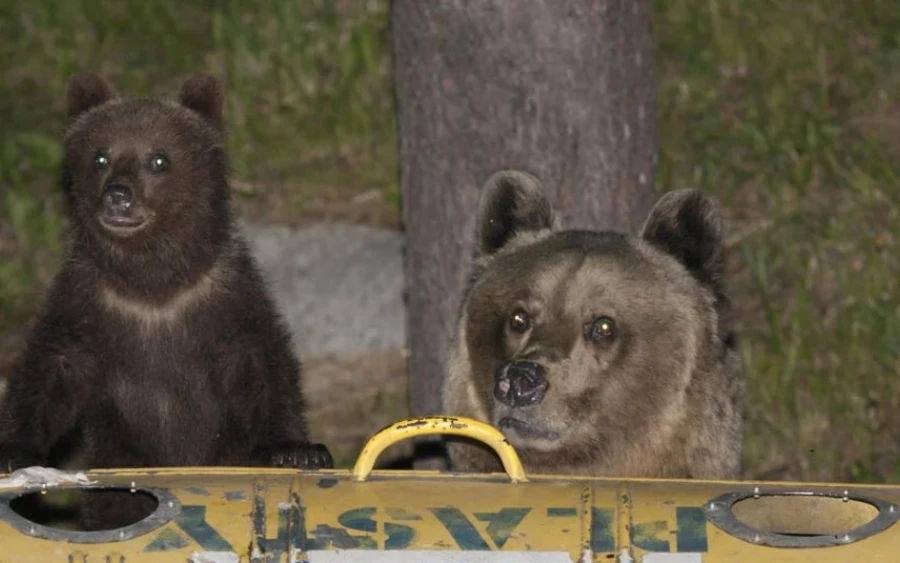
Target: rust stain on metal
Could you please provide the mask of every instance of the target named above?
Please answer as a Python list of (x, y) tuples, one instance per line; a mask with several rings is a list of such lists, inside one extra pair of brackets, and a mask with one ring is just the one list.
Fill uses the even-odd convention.
[(422, 427), (432, 423), (432, 421), (428, 419), (423, 418), (421, 419), (414, 419), (404, 424), (397, 426), (397, 430), (404, 430)]
[(264, 553), (265, 541), (266, 519), (266, 503), (265, 496), (267, 492), (267, 484), (265, 478), (254, 478), (253, 483), (254, 492), (253, 507), (251, 512), (252, 532), (252, 536), (251, 540), (254, 547), (254, 551), (258, 550)]

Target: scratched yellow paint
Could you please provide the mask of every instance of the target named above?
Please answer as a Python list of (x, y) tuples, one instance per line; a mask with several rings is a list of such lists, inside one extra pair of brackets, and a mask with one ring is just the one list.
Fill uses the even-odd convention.
[[(776, 489), (846, 491), (849, 497), (861, 495), (900, 504), (900, 487), (823, 484), (614, 479), (517, 474), (515, 452), (502, 451), (508, 473), (469, 475), (416, 471), (371, 471), (373, 457), (398, 439), (419, 435), (407, 420), (385, 431), (392, 432), (402, 427), (402, 438), (380, 435), (354, 469), (310, 472), (240, 468), (182, 468), (90, 472), (88, 476), (101, 484), (166, 489), (176, 497), (182, 508), (175, 518), (137, 537), (103, 543), (70, 543), (33, 537), (0, 520), (0, 562), (123, 562), (190, 561), (194, 554), (216, 552), (213, 560), (276, 563), (308, 560), (313, 563), (334, 551), (387, 558), (360, 561), (392, 561), (405, 552), (428, 552), (414, 556), (420, 563), (453, 561), (453, 555), (476, 551), (502, 553), (513, 561), (516, 553), (539, 550), (574, 562), (645, 561), (649, 563), (832, 562), (858, 560), (871, 563), (900, 561), (900, 526), (894, 524), (870, 537), (838, 546), (800, 549), (767, 547), (732, 536), (705, 519), (704, 507), (721, 494), (743, 491), (752, 503), (755, 488), (765, 494)], [(804, 521), (813, 527), (837, 518), (852, 502), (833, 498), (834, 503), (803, 509), (803, 498), (788, 502), (791, 513), (780, 524)], [(437, 433), (452, 423), (456, 432), (464, 435), (466, 420), (444, 418), (412, 421), (426, 433)], [(2, 494), (26, 492), (0, 488)], [(508, 448), (500, 439), (492, 447)]]
[[(700, 481), (632, 480), (622, 483), (626, 491), (629, 517), (640, 532), (655, 531), (648, 534), (632, 533), (632, 540), (637, 534), (645, 545), (655, 540), (657, 545), (647, 546), (663, 552), (691, 552), (693, 546), (679, 545), (677, 511), (702, 506), (719, 495), (732, 492), (746, 492), (750, 496), (746, 502), (753, 502), (752, 491), (757, 487), (761, 490), (826, 491), (847, 491), (852, 495), (871, 497), (900, 504), (900, 486), (882, 486), (844, 485), (832, 483), (737, 482)], [(701, 550), (703, 563), (723, 563), (763, 561), (777, 563), (797, 563), (814, 561), (824, 563), (851, 561), (883, 562), (900, 561), (900, 525), (894, 524), (881, 533), (850, 544), (816, 548), (779, 548), (753, 544), (734, 537), (706, 521), (704, 525), (706, 541)], [(802, 499), (791, 500), (793, 507), (787, 516), (788, 520), (813, 522), (815, 527), (828, 528), (827, 523), (840, 515), (821, 511), (804, 515)], [(652, 551), (631, 542), (636, 562)]]

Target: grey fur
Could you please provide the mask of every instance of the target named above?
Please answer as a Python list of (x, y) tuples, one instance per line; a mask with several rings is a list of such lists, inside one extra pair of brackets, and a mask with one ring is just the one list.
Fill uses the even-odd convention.
[[(514, 171), (500, 171), (487, 180), (480, 201), (475, 261), (459, 314), (457, 332), (450, 349), (442, 399), (445, 414), (476, 418), (501, 428), (520, 455), (527, 471), (540, 473), (646, 477), (738, 478), (740, 474), (743, 424), (743, 367), (738, 353), (724, 283), (724, 249), (722, 219), (718, 203), (699, 189), (680, 189), (662, 196), (648, 217), (638, 237), (612, 232), (564, 230), (558, 223), (537, 178)], [(494, 389), (513, 360), (539, 364), (548, 388), (537, 403), (512, 407), (494, 398)], [(501, 465), (489, 450), (454, 439), (449, 446), (452, 466), (457, 470), (494, 471)], [(509, 320), (518, 309), (530, 320), (525, 333), (512, 329)], [(598, 319), (613, 320), (610, 334), (596, 332)]]

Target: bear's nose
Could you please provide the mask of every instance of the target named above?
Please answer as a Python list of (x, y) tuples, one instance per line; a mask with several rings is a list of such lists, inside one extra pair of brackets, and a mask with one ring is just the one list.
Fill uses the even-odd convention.
[(495, 376), (494, 396), (500, 402), (511, 407), (518, 407), (536, 404), (541, 402), (550, 384), (544, 376), (544, 368), (538, 363), (527, 361), (517, 361), (506, 364), (499, 369)]
[(117, 183), (111, 183), (105, 187), (103, 194), (103, 203), (109, 215), (116, 216), (128, 216), (133, 201), (133, 194), (131, 189), (127, 186)]

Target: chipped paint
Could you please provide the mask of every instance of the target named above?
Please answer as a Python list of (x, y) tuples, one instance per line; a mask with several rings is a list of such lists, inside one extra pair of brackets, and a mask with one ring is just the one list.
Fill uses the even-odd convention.
[(309, 533), (314, 539), (308, 542), (309, 549), (376, 549), (377, 545), (374, 539), (366, 535), (356, 536), (350, 534), (345, 528), (330, 526), (326, 524), (319, 524)]
[[(422, 417), (410, 419), (401, 423), (394, 425), (396, 430), (413, 430), (427, 426), (434, 428), (448, 427), (454, 429), (465, 429), (469, 425), (461, 419), (454, 417), (439, 417)], [(382, 430), (390, 428), (389, 426)]]
[[(456, 474), (414, 471), (376, 471), (359, 481), (347, 470), (298, 471), (269, 468), (164, 468), (87, 472), (86, 477), (101, 480), (100, 487), (127, 489), (137, 483), (155, 490), (165, 517), (151, 528), (108, 531), (109, 536), (80, 538), (71, 530), (55, 530), (55, 536), (41, 537), (41, 526), (28, 522), (11, 510), (8, 502), (35, 486), (0, 491), (0, 543), (3, 553), (32, 553), (35, 560), (77, 563), (124, 563), (128, 561), (177, 561), (197, 563), (532, 563), (722, 563), (728, 561), (797, 561), (798, 550), (759, 546), (714, 524), (712, 509), (724, 511), (732, 505), (719, 499), (729, 495), (751, 495), (754, 488), (773, 487), (762, 483), (602, 478), (539, 475), (515, 486), (501, 474)], [(803, 550), (803, 558), (823, 563), (856, 560), (872, 563), (893, 563), (900, 540), (900, 527), (890, 526), (871, 533), (864, 542), (843, 543), (839, 548), (815, 547)], [(879, 517), (900, 514), (900, 487), (880, 485), (789, 484), (783, 486), (809, 496), (833, 490), (841, 498), (863, 493), (881, 501)], [(367, 462), (374, 460), (387, 442), (367, 443)], [(410, 436), (447, 422), (442, 418), (405, 432)], [(497, 432), (484, 435), (495, 441)], [(825, 510), (823, 522), (833, 515)]]
[(592, 486), (582, 486), (579, 496), (580, 506), (580, 514), (581, 524), (580, 529), (581, 539), (580, 544), (583, 562), (589, 563), (593, 552), (592, 544), (593, 542), (592, 535), (593, 519), (592, 515), (594, 502), (594, 491)]
[(461, 549), (466, 550), (489, 550), (490, 548), (472, 524), (458, 508), (450, 507), (436, 508), (431, 509), (432, 512), (445, 527)]
[(547, 516), (552, 518), (555, 517), (574, 517), (578, 516), (578, 512), (577, 508), (573, 507), (547, 507), (546, 512)]
[(338, 522), (346, 528), (372, 533), (376, 532), (376, 522), (370, 518), (377, 511), (376, 507), (363, 507), (344, 512), (338, 518)]
[(193, 494), (203, 496), (209, 496), (210, 492), (205, 488), (193, 486), (188, 488), (184, 489)]
[(633, 525), (631, 531), (631, 543), (635, 546), (647, 551), (655, 552), (664, 551), (670, 551), (670, 542), (659, 537), (667, 530), (667, 525), (665, 521), (651, 521), (649, 522), (638, 522)]
[[(254, 553), (265, 551), (266, 513), (266, 495), (268, 488), (266, 478), (255, 478), (253, 484), (254, 495), (253, 498), (253, 507), (250, 516), (252, 525), (253, 541), (253, 549)], [(253, 557), (254, 561), (260, 559), (261, 554)]]
[(202, 505), (186, 505), (182, 507), (182, 512), (176, 519), (178, 526), (203, 548), (212, 551), (218, 551), (233, 550), (231, 544), (212, 527), (206, 521), (206, 511), (207, 507)]
[[(459, 477), (410, 471), (380, 473), (369, 482), (342, 481), (337, 489), (316, 486), (323, 475), (337, 476), (336, 470), (321, 473), (250, 469), (161, 474), (152, 478), (133, 471), (100, 486), (126, 487), (128, 483), (169, 484), (178, 508), (171, 521), (135, 542), (122, 542), (110, 563), (121, 563), (120, 552), (128, 560), (188, 561), (191, 553), (217, 563), (216, 557), (243, 556), (242, 563), (340, 562), (484, 562), (549, 561), (565, 550), (563, 561), (626, 563), (719, 563), (724, 552), (737, 560), (763, 560), (784, 563), (777, 550), (753, 545), (713, 529), (698, 506), (706, 506), (718, 492), (736, 487), (752, 491), (753, 485), (731, 483), (592, 479), (573, 477), (537, 477), (519, 488), (496, 475)], [(0, 517), (0, 543), (17, 553), (24, 550), (44, 556), (42, 550), (55, 550), (64, 557), (70, 553), (63, 536), (47, 541), (13, 528)], [(898, 531), (891, 528), (860, 544), (840, 546), (873, 563), (892, 562), (869, 547), (873, 541), (889, 553)], [(106, 563), (112, 541), (84, 545), (72, 554), (72, 563)], [(247, 504), (222, 501), (225, 491), (252, 490), (256, 493)], [(807, 553), (824, 563), (843, 560), (843, 553), (817, 549)], [(900, 499), (900, 487), (872, 486), (872, 495)], [(200, 481), (211, 494), (200, 498), (186, 491)], [(177, 495), (206, 504), (181, 505)]]
[(677, 529), (676, 534), (677, 550), (680, 552), (706, 552), (708, 549), (708, 543), (706, 529), (706, 519), (702, 509), (697, 507), (676, 507), (676, 515)]
[(385, 513), (393, 519), (404, 521), (421, 521), (422, 517), (414, 512), (403, 508), (393, 507), (385, 507)]
[(294, 479), (291, 484), (290, 497), (291, 501), (289, 510), (287, 514), (287, 521), (286, 532), (288, 539), (289, 548), (294, 549), (303, 548), (306, 538), (305, 511), (299, 495), (300, 485), (298, 480)]
[(145, 552), (154, 552), (178, 550), (185, 548), (189, 545), (189, 541), (174, 530), (170, 528), (165, 528), (142, 550)]
[(236, 490), (234, 491), (225, 491), (223, 495), (226, 501), (233, 501), (246, 500), (245, 494), (245, 490)]
[(591, 517), (590, 540), (591, 549), (595, 552), (612, 552), (615, 548), (615, 541), (612, 524), (613, 520), (613, 510), (609, 508), (604, 508), (592, 507)]
[(486, 533), (491, 537), (498, 549), (502, 549), (506, 543), (514, 529), (518, 526), (531, 510), (530, 506), (523, 508), (504, 508), (495, 513), (474, 513), (475, 518), (480, 521), (489, 523), (486, 529)]

